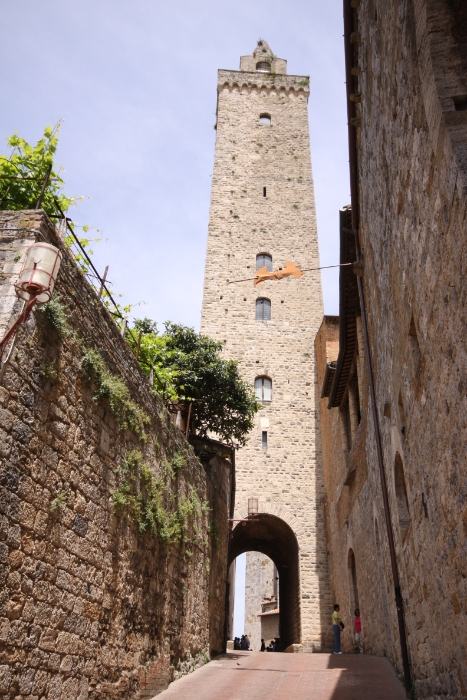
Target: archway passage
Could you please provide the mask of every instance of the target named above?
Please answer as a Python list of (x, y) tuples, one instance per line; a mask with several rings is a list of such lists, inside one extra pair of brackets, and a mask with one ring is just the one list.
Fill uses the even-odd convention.
[(284, 650), (291, 644), (301, 643), (300, 604), (299, 558), (299, 551), (296, 537), (290, 526), (281, 519), (272, 515), (262, 513), (257, 515), (246, 523), (238, 523), (232, 533), (229, 550), (229, 565), (239, 555), (249, 551), (261, 552), (270, 558), (276, 566), (279, 576), (279, 589), (280, 611), (279, 615), (280, 649)]

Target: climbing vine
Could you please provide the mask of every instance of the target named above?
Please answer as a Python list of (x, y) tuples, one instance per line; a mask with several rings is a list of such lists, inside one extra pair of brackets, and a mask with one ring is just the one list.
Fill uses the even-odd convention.
[[(139, 450), (130, 451), (117, 470), (118, 485), (112, 495), (112, 503), (115, 514), (128, 517), (137, 524), (139, 534), (148, 533), (156, 536), (166, 544), (177, 542), (189, 543), (188, 535), (191, 525), (196, 533), (197, 529), (195, 523), (202, 513), (210, 509), (205, 501), (200, 501), (196, 491), (192, 490), (189, 496), (181, 496), (175, 504), (174, 491), (170, 486), (173, 480), (186, 463), (186, 457), (177, 451), (173, 456), (171, 462), (165, 460), (161, 477), (155, 477)], [(186, 549), (187, 557), (192, 555), (191, 550)], [(168, 478), (169, 484), (162, 477)]]
[(137, 403), (132, 400), (129, 390), (123, 379), (113, 374), (107, 369), (104, 359), (98, 351), (92, 348), (85, 348), (81, 360), (81, 367), (88, 379), (94, 383), (96, 387), (95, 400), (107, 399), (109, 403), (115, 418), (121, 427), (130, 429), (144, 441), (147, 437), (143, 427), (150, 422), (150, 418)]
[[(123, 379), (109, 371), (101, 354), (93, 348), (87, 347), (77, 333), (69, 329), (66, 308), (59, 294), (55, 293), (50, 301), (37, 311), (46, 317), (61, 341), (66, 337), (73, 339), (82, 349), (82, 354), (80, 364), (82, 370), (87, 379), (95, 385), (96, 389), (94, 400), (108, 400), (113, 414), (118, 424), (123, 428), (132, 430), (141, 440), (146, 440), (145, 425), (150, 424), (150, 418), (136, 402), (132, 400), (129, 389)], [(41, 364), (40, 370), (42, 375), (48, 378), (56, 380), (58, 372), (55, 363), (47, 362)]]

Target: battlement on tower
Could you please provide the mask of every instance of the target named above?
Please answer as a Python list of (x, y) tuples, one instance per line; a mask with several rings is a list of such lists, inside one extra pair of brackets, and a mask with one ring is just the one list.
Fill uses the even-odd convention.
[(223, 89), (245, 91), (265, 90), (267, 94), (271, 92), (300, 93), (309, 96), (309, 76), (291, 75), (286, 74), (287, 61), (275, 56), (265, 40), (260, 39), (252, 55), (240, 57), (240, 70), (218, 70), (218, 93)]
[(310, 92), (308, 76), (290, 75), (272, 73), (252, 72), (219, 69), (218, 74), (218, 92), (224, 89), (242, 91), (259, 91), (264, 90), (269, 94), (269, 92), (303, 94), (308, 98)]

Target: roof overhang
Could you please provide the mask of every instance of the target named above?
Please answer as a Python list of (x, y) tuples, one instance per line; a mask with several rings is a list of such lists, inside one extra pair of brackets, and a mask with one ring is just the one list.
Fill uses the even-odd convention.
[[(333, 376), (328, 379), (332, 382), (329, 394), (328, 409), (340, 406), (345, 393), (353, 360), (357, 347), (357, 332), (356, 323), (358, 304), (358, 292), (357, 279), (353, 267), (340, 267), (339, 280), (339, 353)], [(339, 216), (340, 236), (340, 264), (356, 262), (356, 240), (355, 233), (352, 228), (352, 214), (350, 206), (340, 210)], [(322, 397), (326, 396), (324, 383)]]

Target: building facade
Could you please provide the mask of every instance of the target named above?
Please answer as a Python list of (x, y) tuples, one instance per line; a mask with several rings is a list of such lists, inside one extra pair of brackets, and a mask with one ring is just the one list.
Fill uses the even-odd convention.
[(279, 630), (279, 617), (278, 574), (276, 566), (270, 558), (259, 552), (248, 551), (246, 555), (245, 617), (245, 631), (250, 640), (250, 648), (255, 651), (261, 650), (261, 639), (265, 640), (266, 645), (272, 640), (280, 637)]
[[(340, 319), (325, 316), (316, 340), (321, 406), (321, 421), (331, 573), (333, 597), (340, 604), (344, 622), (343, 649), (353, 651), (353, 609), (360, 607), (365, 652), (388, 656), (402, 672), (403, 658), (396, 606), (397, 591), (389, 543), (393, 535), (410, 675), (418, 698), (465, 698), (467, 694), (466, 602), (467, 598), (467, 485), (465, 459), (467, 439), (466, 268), (467, 197), (467, 11), (464, 3), (426, 0), (382, 3), (349, 1), (345, 3), (351, 26), (346, 28), (350, 117), (351, 171), (355, 178), (351, 207), (340, 212), (341, 263), (362, 261), (358, 268), (340, 268)], [(388, 491), (389, 529), (385, 515), (377, 445), (378, 430), (381, 438), (382, 469)], [(371, 401), (367, 346), (371, 360), (376, 402)], [(366, 344), (362, 312), (365, 307), (368, 331)], [(361, 276), (364, 306), (354, 271)]]
[(260, 41), (252, 55), (241, 58), (240, 71), (220, 70), (218, 76), (217, 132), (208, 235), (201, 331), (222, 342), (225, 356), (238, 360), (244, 379), (255, 388), (261, 407), (246, 446), (238, 451), (236, 461), (236, 518), (247, 516), (249, 498), (259, 499), (259, 513), (251, 524), (235, 527), (232, 556), (256, 549), (271, 557), (278, 568), (281, 603), (281, 645), (300, 643), (309, 650), (323, 648), (325, 632), (329, 630), (330, 605), (323, 497), (324, 497), (313, 342), (323, 314), (320, 273), (308, 273), (297, 279), (268, 280), (255, 287), (252, 279), (260, 268), (279, 270), (292, 261), (302, 270), (319, 266), (319, 261), (307, 110), (310, 83), (306, 76), (286, 75), (286, 61), (275, 57), (265, 41)]

